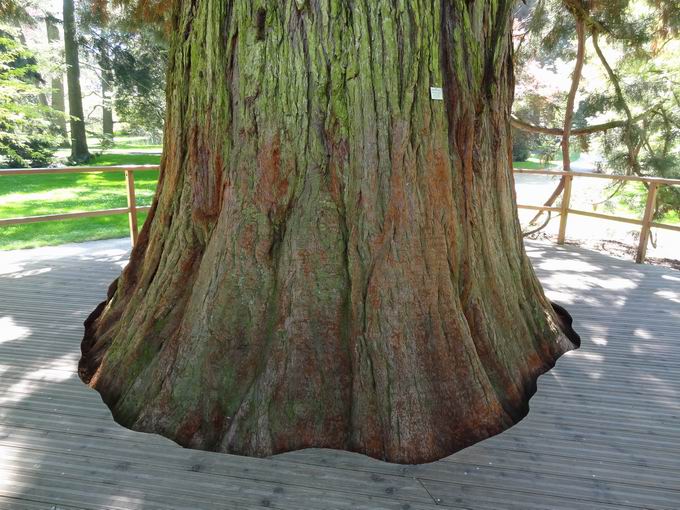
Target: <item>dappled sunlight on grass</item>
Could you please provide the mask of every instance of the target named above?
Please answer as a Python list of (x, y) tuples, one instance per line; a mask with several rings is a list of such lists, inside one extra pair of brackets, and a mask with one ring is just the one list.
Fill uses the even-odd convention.
[(101, 154), (94, 156), (92, 160), (88, 162), (88, 166), (103, 166), (126, 165), (138, 165), (159, 164), (160, 160), (160, 155), (141, 152), (129, 152), (125, 153), (115, 153)]
[[(76, 173), (72, 174), (0, 176), (0, 219), (90, 211), (127, 207), (125, 178), (122, 172), (105, 173)], [(53, 222), (6, 226), (0, 229), (0, 250), (9, 250), (82, 241), (125, 237), (129, 235), (128, 220), (125, 215), (120, 215)], [(159, 172), (154, 169), (134, 172), (137, 206), (147, 206), (151, 204), (156, 188)], [(104, 166), (130, 164), (159, 164), (160, 156), (156, 154), (111, 154), (96, 157), (88, 166)], [(142, 225), (147, 215), (141, 214), (138, 222)]]
[[(12, 250), (93, 240), (124, 238), (129, 236), (128, 218), (126, 214), (78, 219), (22, 225), (5, 226), (0, 231), (0, 250)], [(146, 219), (146, 213), (139, 213), (139, 220), (141, 226)]]
[(3, 196), (0, 200), (0, 207), (9, 210), (10, 208), (10, 204), (18, 203), (17, 209), (24, 207), (30, 202), (61, 200), (72, 200), (78, 197), (78, 188), (64, 188), (62, 189), (54, 189), (49, 191), (30, 193), (13, 193)]

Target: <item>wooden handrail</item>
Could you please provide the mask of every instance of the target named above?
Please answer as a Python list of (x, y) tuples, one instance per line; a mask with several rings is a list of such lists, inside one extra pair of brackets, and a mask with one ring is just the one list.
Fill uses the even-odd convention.
[(104, 216), (109, 215), (128, 214), (131, 243), (133, 247), (136, 243), (138, 235), (138, 213), (150, 211), (150, 207), (146, 206), (138, 207), (136, 203), (134, 176), (135, 171), (159, 170), (159, 165), (119, 165), (115, 166), (94, 166), (74, 167), (40, 168), (0, 169), (0, 175), (47, 175), (60, 174), (83, 173), (123, 172), (125, 176), (127, 201), (128, 207), (120, 208), (48, 215), (0, 219), (0, 226), (23, 224), (81, 218)]
[[(118, 208), (90, 211), (36, 216), (22, 217), (4, 219), (0, 219), (0, 226), (10, 225), (25, 224), (41, 222), (54, 221), (92, 217), (112, 215), (123, 214), (130, 214), (130, 208)], [(150, 207), (147, 206), (143, 207), (137, 207), (134, 209), (138, 212), (143, 212), (146, 210), (150, 210)]]
[(514, 173), (521, 174), (535, 175), (564, 176), (595, 178), (623, 181), (629, 181), (653, 183), (669, 185), (680, 185), (680, 179), (673, 179), (653, 177), (647, 177), (598, 173), (582, 172), (571, 172), (557, 171), (546, 169), (525, 169), (513, 168)]
[(115, 165), (113, 166), (92, 166), (70, 167), (38, 168), (0, 169), (0, 176), (5, 175), (23, 175), (42, 174), (46, 175), (55, 174), (84, 173), (117, 172), (136, 171), (155, 170), (159, 170), (159, 165)]
[[(517, 207), (522, 209), (560, 211), (561, 215), (558, 237), (558, 244), (563, 244), (565, 240), (568, 214), (573, 214), (607, 220), (627, 223), (641, 226), (638, 246), (636, 256), (636, 263), (643, 263), (645, 259), (651, 228), (665, 229), (680, 232), (680, 226), (669, 225), (652, 221), (659, 186), (680, 186), (680, 179), (671, 179), (651, 177), (629, 176), (583, 172), (572, 172), (556, 171), (545, 169), (532, 170), (528, 169), (513, 169), (514, 173), (528, 175), (534, 175), (566, 177), (561, 208), (518, 204)], [(574, 177), (598, 178), (618, 181), (641, 182), (648, 184), (646, 203), (644, 215), (641, 220), (572, 209), (570, 205), (572, 182)]]

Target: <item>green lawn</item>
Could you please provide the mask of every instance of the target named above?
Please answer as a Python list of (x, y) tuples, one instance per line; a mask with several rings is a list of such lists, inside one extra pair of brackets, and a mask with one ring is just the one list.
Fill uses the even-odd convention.
[[(0, 176), (0, 218), (20, 217), (126, 207), (127, 203), (123, 173), (78, 174)], [(109, 216), (0, 227), (0, 251), (91, 240), (126, 237), (129, 233), (127, 215)], [(152, 154), (107, 154), (95, 157), (88, 165), (104, 166), (132, 164), (158, 164), (161, 156)], [(153, 197), (158, 179), (158, 171), (135, 171), (135, 186), (138, 206), (149, 205)], [(140, 214), (140, 226), (146, 215)]]
[(537, 161), (526, 160), (528, 161), (517, 161), (513, 162), (513, 167), (519, 169), (525, 169), (538, 170), (547, 169), (554, 165), (549, 164), (545, 164)]

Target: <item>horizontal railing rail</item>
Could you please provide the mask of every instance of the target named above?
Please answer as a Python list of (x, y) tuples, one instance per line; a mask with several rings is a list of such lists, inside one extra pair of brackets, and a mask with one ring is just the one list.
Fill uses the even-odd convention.
[[(567, 219), (569, 214), (573, 214), (600, 219), (626, 223), (636, 225), (641, 227), (636, 257), (636, 263), (643, 263), (646, 257), (647, 246), (652, 228), (663, 229), (680, 232), (680, 226), (666, 224), (652, 221), (656, 205), (657, 192), (660, 186), (680, 186), (680, 179), (674, 179), (582, 172), (568, 172), (543, 169), (536, 170), (522, 169), (514, 169), (514, 173), (528, 175), (538, 175), (564, 177), (565, 181), (564, 190), (562, 194), (562, 202), (560, 207), (517, 204), (517, 208), (544, 211), (559, 212), (561, 216), (558, 234), (558, 244), (564, 244), (566, 236)], [(628, 182), (639, 182), (647, 184), (647, 194), (644, 214), (642, 220), (575, 209), (570, 207), (572, 184), (574, 177), (583, 178), (594, 178)]]
[(119, 172), (124, 173), (128, 207), (57, 214), (0, 219), (0, 226), (14, 225), (63, 220), (123, 214), (128, 214), (131, 245), (136, 245), (139, 230), (138, 221), (138, 213), (150, 211), (150, 206), (137, 206), (135, 190), (134, 171), (158, 170), (160, 165), (123, 165), (119, 166), (88, 166), (74, 167), (40, 168), (0, 169), (0, 176), (33, 175), (46, 175), (80, 173), (90, 173)]
[[(651, 228), (663, 229), (680, 232), (680, 226), (666, 224), (653, 221), (653, 215), (656, 204), (657, 191), (660, 186), (680, 186), (680, 179), (673, 179), (580, 172), (567, 172), (544, 169), (533, 170), (525, 169), (513, 169), (516, 174), (566, 177), (561, 207), (524, 204), (518, 204), (517, 208), (541, 211), (559, 212), (561, 216), (558, 243), (563, 244), (565, 240), (568, 214), (572, 214), (612, 221), (627, 223), (641, 227), (639, 243), (635, 262), (644, 263)], [(570, 207), (572, 183), (574, 178), (593, 178), (646, 183), (648, 190), (644, 214), (641, 220), (574, 209)], [(125, 177), (127, 200), (127, 207), (120, 208), (4, 219), (0, 219), (0, 226), (63, 220), (121, 214), (127, 214), (129, 219), (130, 236), (133, 247), (137, 241), (138, 231), (138, 213), (150, 211), (150, 206), (137, 206), (135, 192), (134, 171), (158, 170), (160, 165), (122, 165), (120, 166), (94, 166), (43, 168), (0, 169), (0, 177), (10, 175), (44, 175), (78, 173), (123, 172)]]

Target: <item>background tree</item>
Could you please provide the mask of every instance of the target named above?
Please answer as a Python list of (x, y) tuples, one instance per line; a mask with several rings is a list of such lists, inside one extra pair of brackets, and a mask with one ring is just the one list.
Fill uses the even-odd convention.
[(85, 162), (91, 158), (88, 147), (82, 101), (82, 93), (80, 83), (80, 68), (74, 0), (63, 0), (63, 17), (65, 58), (68, 89), (71, 149), (71, 160), (75, 162)]
[[(237, 0), (222, 2), (176, 2), (171, 18), (165, 146), (159, 186), (151, 211), (125, 271), (87, 321), (79, 376), (99, 391), (119, 422), (139, 430), (159, 432), (186, 446), (259, 456), (311, 446), (349, 449), (398, 463), (435, 460), (509, 427), (525, 416), (538, 377), (572, 346), (562, 334), (523, 249), (514, 198), (509, 124), (513, 90), (510, 0), (455, 0), (395, 3), (391, 0), (312, 2), (296, 0), (261, 2)], [(445, 101), (432, 101), (429, 87), (443, 84)]]
[(100, 41), (98, 52), (98, 62), (100, 69), (100, 73), (102, 104), (102, 132), (105, 140), (112, 142), (114, 137), (113, 101), (111, 96), (114, 85), (114, 79), (113, 66), (110, 53), (107, 46)]
[(11, 167), (44, 166), (51, 162), (57, 141), (51, 122), (57, 115), (40, 99), (45, 94), (42, 79), (38, 71), (36, 57), (22, 42), (19, 31), (2, 24), (0, 19), (0, 164)]
[[(576, 70), (581, 68), (590, 48), (590, 58), (600, 65), (607, 88), (591, 86), (580, 90), (582, 99), (577, 111), (581, 123), (575, 123), (569, 119), (570, 112), (574, 112), (572, 97), (581, 73), (573, 73), (571, 92), (557, 109), (564, 120), (561, 129), (545, 128), (534, 120), (514, 118), (513, 126), (526, 132), (561, 135), (563, 151), (568, 134), (581, 136), (581, 144), (597, 144), (607, 158), (610, 171), (618, 173), (672, 177), (678, 175), (677, 155), (680, 151), (680, 144), (671, 126), (680, 113), (676, 97), (680, 91), (678, 81), (672, 77), (680, 71), (680, 59), (673, 57), (678, 51), (676, 35), (680, 17), (678, 1), (619, 0), (612, 2), (593, 2), (582, 0), (536, 0), (521, 8), (517, 14), (518, 34), (518, 75), (521, 80), (528, 78), (524, 68), (527, 64), (536, 62), (549, 66), (556, 61), (574, 61)], [(662, 188), (659, 211), (680, 207), (680, 195), (672, 187)], [(562, 181), (545, 205), (551, 205), (562, 191)], [(522, 100), (515, 111), (531, 109)], [(615, 55), (615, 63), (609, 62), (606, 53)], [(604, 37), (608, 52), (603, 51), (601, 42)], [(599, 118), (613, 119), (605, 122), (594, 120)], [(565, 9), (572, 16), (564, 16)]]
[[(51, 80), (51, 108), (62, 114), (55, 117), (56, 130), (68, 145), (68, 135), (66, 123), (65, 89), (63, 79), (63, 71), (62, 67), (59, 63), (53, 72)], [(61, 39), (59, 27), (60, 23), (56, 18), (48, 13), (45, 17), (46, 30), (48, 42), (51, 47), (51, 51), (56, 51), (60, 54), (63, 54), (63, 46)]]
[(152, 24), (142, 25), (137, 22), (133, 10), (122, 8), (103, 12), (91, 4), (82, 4), (81, 20), (84, 47), (97, 66), (103, 89), (103, 97), (104, 121), (107, 122), (107, 114), (113, 107), (122, 122), (127, 123), (129, 132), (133, 134), (149, 136), (154, 143), (161, 142), (165, 109), (165, 75), (167, 63), (167, 45), (158, 26)]
[(117, 112), (128, 124), (132, 133), (146, 135), (155, 143), (161, 143), (166, 109), (165, 78), (168, 59), (166, 42), (156, 29), (141, 27), (131, 30), (118, 32), (122, 35), (126, 34), (125, 44), (114, 48), (113, 68), (115, 89), (115, 97), (114, 104)]
[(32, 18), (28, 11), (35, 6), (35, 2), (32, 0), (2, 0), (0, 3), (0, 22), (5, 23), (32, 23)]

